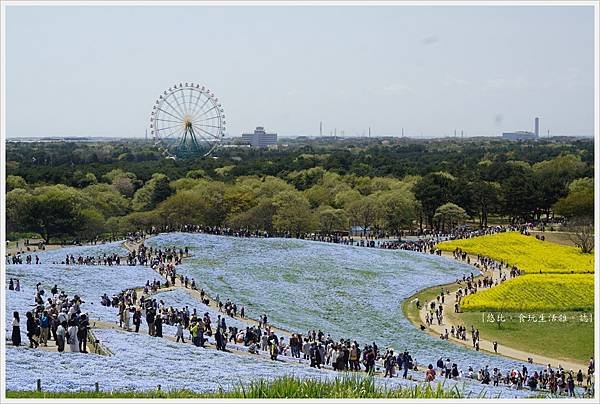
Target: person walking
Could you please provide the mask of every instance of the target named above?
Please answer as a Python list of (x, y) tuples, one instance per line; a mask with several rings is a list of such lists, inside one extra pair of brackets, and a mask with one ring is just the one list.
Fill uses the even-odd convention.
[(131, 330), (130, 323), (130, 313), (129, 308), (125, 308), (123, 312), (123, 323), (126, 330), (129, 331)]
[(49, 335), (50, 324), (50, 320), (48, 316), (48, 314), (46, 310), (45, 309), (39, 319), (40, 325), (40, 344), (43, 344), (46, 348)]
[(60, 323), (57, 328), (56, 334), (57, 338), (56, 340), (58, 352), (63, 352), (65, 347), (65, 343), (66, 331), (67, 324), (66, 321), (61, 323)]
[(141, 323), (141, 311), (139, 308), (134, 312), (133, 317), (133, 323), (135, 327), (135, 332), (138, 334)]
[(36, 338), (39, 334), (39, 327), (31, 311), (26, 313), (27, 320), (26, 324), (27, 328), (27, 335), (29, 340), (29, 344), (30, 348), (38, 348), (39, 344)]
[(384, 378), (389, 376), (391, 378), (393, 377), (395, 362), (396, 362), (396, 358), (394, 356), (393, 350), (390, 350), (386, 356), (384, 363), (385, 367), (385, 371)]
[(180, 320), (177, 324), (176, 338), (176, 342), (179, 342), (180, 338), (183, 344), (185, 342), (183, 330), (183, 325), (181, 321)]
[(575, 383), (573, 375), (573, 370), (570, 370), (567, 377), (567, 382), (568, 396), (571, 397), (575, 397), (574, 391), (575, 387)]
[(161, 315), (156, 315), (156, 317), (154, 321), (155, 332), (155, 336), (158, 337), (162, 338), (163, 337), (162, 332), (162, 319)]
[(83, 353), (87, 353), (87, 341), (89, 326), (89, 321), (86, 314), (81, 314), (80, 319), (78, 330), (79, 350)]
[[(190, 327), (190, 331), (192, 342), (195, 346), (199, 347), (201, 345), (198, 336), (198, 326), (197, 322), (193, 321)], [(183, 341), (183, 337), (182, 335), (182, 339)]]
[(70, 321), (67, 332), (68, 344), (69, 342), (71, 352), (79, 352), (78, 330), (78, 328), (73, 320)]
[(153, 308), (149, 308), (148, 310), (147, 308), (146, 319), (146, 323), (147, 321), (149, 331), (148, 332), (150, 336), (154, 336), (155, 332), (155, 313)]
[(19, 314), (16, 310), (13, 314), (12, 327), (12, 333), (11, 338), (13, 346), (20, 346), (21, 342), (20, 325), (20, 321)]

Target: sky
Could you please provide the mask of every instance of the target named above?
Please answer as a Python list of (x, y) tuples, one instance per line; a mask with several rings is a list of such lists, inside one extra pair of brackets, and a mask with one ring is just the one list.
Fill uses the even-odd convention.
[(533, 130), (534, 117), (540, 117), (540, 135), (594, 135), (594, 8), (590, 6), (127, 6), (7, 6), (5, 16), (6, 137), (73, 136), (144, 137), (155, 100), (174, 83), (193, 82), (208, 86), (222, 102), (227, 120), (227, 137), (236, 136), (259, 125), (282, 135), (318, 135), (321, 120), (324, 134), (365, 135), (370, 127), (373, 136), (401, 134), (403, 127), (406, 136), (448, 136), (464, 131), (465, 136), (499, 136), (503, 131)]

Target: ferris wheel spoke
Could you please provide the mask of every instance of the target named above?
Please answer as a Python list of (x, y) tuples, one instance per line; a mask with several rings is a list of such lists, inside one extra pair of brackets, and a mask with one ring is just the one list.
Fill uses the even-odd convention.
[[(190, 107), (192, 104), (194, 99), (193, 88), (190, 88), (189, 91), (190, 91), (189, 95), (190, 101)], [(192, 110), (194, 109), (190, 108), (190, 112), (194, 111)]]
[(161, 121), (175, 123), (183, 124), (183, 121), (178, 121), (163, 119), (155, 118), (156, 121)]
[(197, 127), (206, 127), (217, 128), (221, 128), (221, 126), (210, 125), (206, 124), (197, 124)]
[(214, 115), (214, 116), (207, 118), (202, 119), (198, 119), (192, 122), (203, 122), (219, 118), (219, 115)]
[(175, 116), (172, 114), (164, 110), (159, 107), (157, 107), (157, 109), (167, 114), (176, 119), (180, 119), (179, 117)]
[(207, 134), (209, 136), (215, 139), (219, 140), (221, 139), (220, 137), (209, 132), (199, 127), (196, 129), (198, 129), (203, 132)]
[(192, 121), (193, 124), (201, 126), (206, 125), (208, 124), (203, 122), (215, 123), (211, 121), (213, 121), (216, 119), (218, 119), (218, 115), (215, 115), (215, 116), (208, 118), (200, 120), (198, 119)]
[(181, 128), (180, 128), (173, 131), (172, 131), (165, 136), (163, 137), (166, 139), (171, 139), (180, 137), (180, 135), (182, 135), (184, 130)]
[(188, 111), (187, 112), (187, 107), (185, 97), (185, 89), (181, 89), (183, 90), (180, 90), (182, 103), (183, 107), (183, 109), (186, 115), (187, 115)]
[(177, 127), (181, 127), (183, 125), (179, 124), (178, 125), (174, 125), (169, 127), (163, 128), (158, 128), (159, 132), (161, 130), (166, 130)]
[(183, 122), (184, 114), (180, 112), (180, 111), (173, 107), (173, 105), (165, 98), (164, 100), (166, 103), (173, 111), (174, 112), (179, 115), (179, 119)]
[(198, 114), (202, 114), (204, 107), (210, 100), (210, 99), (208, 96), (207, 98), (203, 103), (199, 110), (197, 110), (199, 111), (194, 113), (193, 118), (194, 119), (198, 117)]
[(186, 100), (185, 93), (185, 89), (182, 89), (181, 92), (182, 100), (186, 115), (189, 115), (189, 107), (191, 104), (191, 98), (188, 100)]
[(201, 118), (207, 114), (211, 111), (219, 107), (216, 105), (213, 106), (213, 107), (207, 110), (197, 117), (200, 118)]
[(191, 111), (191, 115), (194, 116), (197, 112), (197, 107), (201, 98), (202, 98), (203, 92), (199, 91), (201, 92), (198, 92), (198, 96), (197, 97), (194, 105)]
[[(175, 99), (176, 103), (180, 109), (181, 111), (185, 111), (184, 110), (179, 101), (179, 99), (177, 95), (177, 91), (173, 93), (173, 98)], [(182, 112), (182, 117), (185, 116), (185, 112)]]

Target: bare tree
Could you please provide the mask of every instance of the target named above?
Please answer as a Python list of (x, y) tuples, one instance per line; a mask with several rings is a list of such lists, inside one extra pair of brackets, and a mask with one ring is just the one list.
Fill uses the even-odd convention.
[(594, 246), (594, 229), (593, 222), (590, 220), (580, 219), (572, 223), (571, 229), (572, 233), (570, 234), (569, 239), (580, 249), (582, 253), (592, 253)]

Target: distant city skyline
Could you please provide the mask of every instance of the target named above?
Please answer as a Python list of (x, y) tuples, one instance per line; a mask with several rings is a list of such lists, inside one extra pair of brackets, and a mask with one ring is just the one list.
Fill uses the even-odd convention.
[(594, 134), (594, 11), (593, 5), (561, 6), (227, 6), (27, 6), (5, 5), (5, 69), (6, 133), (7, 138), (63, 136), (144, 137), (151, 110), (158, 95), (177, 82), (195, 82), (209, 87), (222, 102), (227, 118), (227, 135), (234, 138), (260, 125), (282, 136), (319, 135), (321, 121), (323, 135), (366, 136), (396, 136), (421, 137), (464, 136), (501, 136), (503, 132), (534, 131), (534, 117), (540, 117), (539, 137), (565, 135), (590, 136)]

